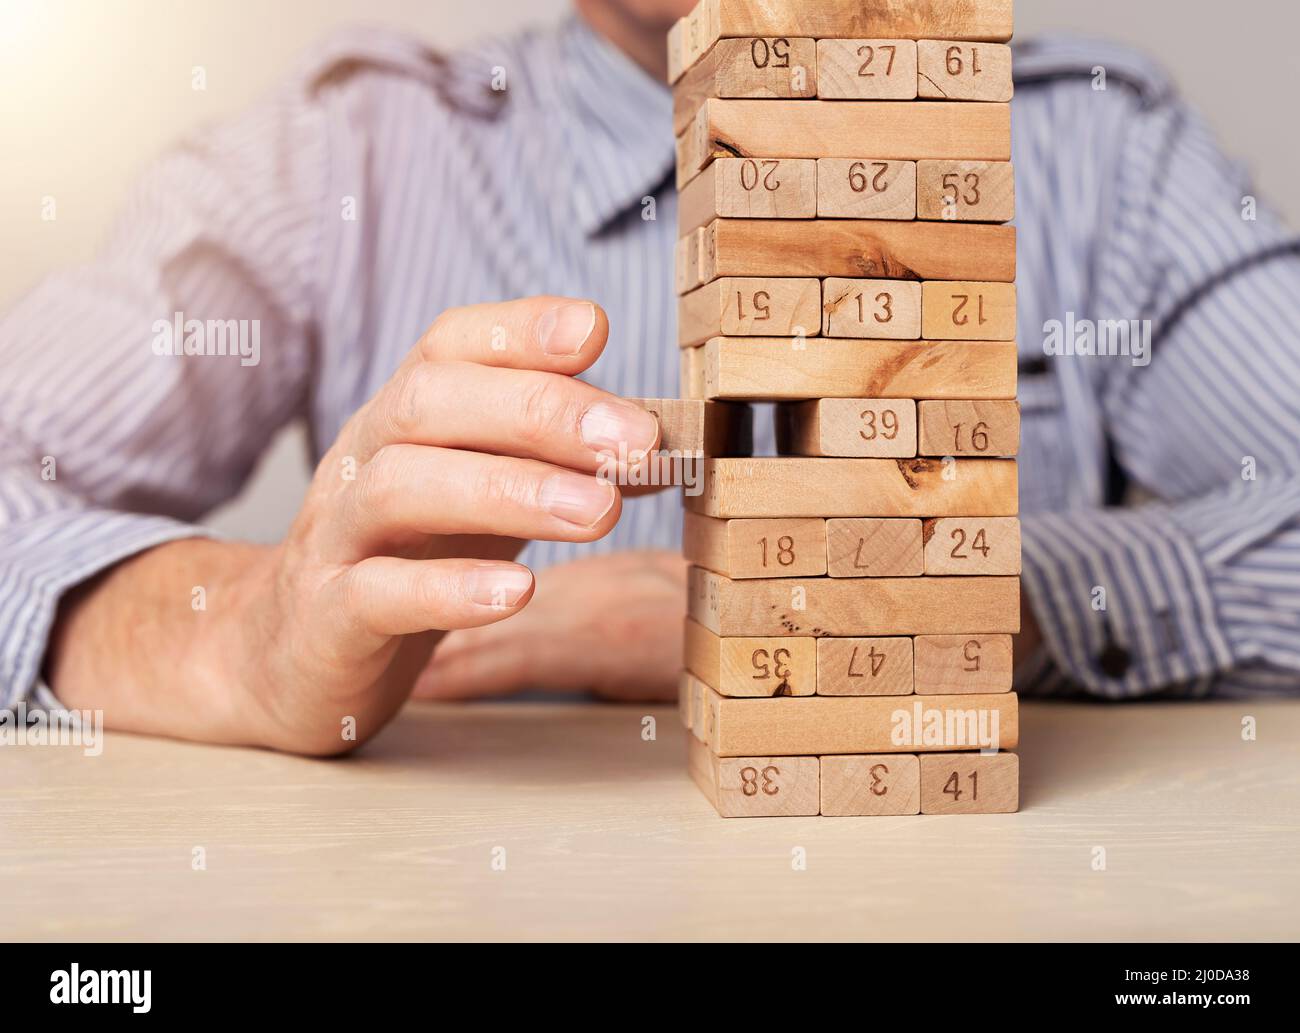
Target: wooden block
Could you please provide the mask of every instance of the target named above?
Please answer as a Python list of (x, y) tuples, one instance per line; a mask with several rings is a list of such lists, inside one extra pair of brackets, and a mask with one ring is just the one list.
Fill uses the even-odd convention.
[(708, 687), (690, 671), (684, 669), (679, 676), (679, 692), (686, 692), (689, 715), (687, 726), (695, 738), (706, 744), (710, 741), (711, 728), (715, 726), (710, 724), (711, 717), (710, 710), (711, 698)]
[(854, 519), (834, 519), (827, 522), (828, 573), (832, 577), (904, 577), (919, 576), (925, 572), (921, 520), (888, 518), (858, 518)]
[(1021, 541), (1019, 520), (1015, 517), (979, 518), (959, 517), (927, 520), (923, 530), (925, 569), (926, 575), (1019, 575), (1021, 571)]
[(695, 289), (703, 283), (702, 275), (702, 249), (704, 245), (705, 229), (699, 228), (680, 237), (675, 248), (675, 288), (679, 295)]
[(685, 659), (688, 670), (723, 697), (758, 698), (781, 696), (812, 696), (816, 690), (817, 668), (817, 640), (813, 638), (767, 637), (720, 637), (689, 618), (686, 622)]
[(869, 159), (824, 158), (817, 161), (817, 216), (824, 217), (863, 219), (910, 220), (916, 218), (916, 162)]
[(689, 71), (696, 63), (700, 61), (722, 35), (719, 0), (701, 0), (684, 19), (683, 44), (683, 71)]
[[(919, 451), (920, 456), (983, 456), (988, 457), (1015, 456), (1018, 452), (1020, 429), (1019, 403), (1007, 400), (971, 401), (922, 401), (918, 403)], [(1016, 515), (1012, 513), (980, 513), (975, 516)], [(937, 514), (931, 516), (960, 515), (951, 513)]]
[(914, 100), (918, 94), (917, 42), (904, 39), (822, 39), (816, 43), (816, 54), (819, 70), (817, 96), (824, 100)]
[(920, 757), (921, 814), (979, 814), (1012, 813), (1018, 811), (1019, 795), (1019, 763), (1017, 754), (1001, 752), (988, 756), (977, 754), (924, 755)]
[(821, 758), (821, 814), (825, 816), (866, 816), (911, 815), (920, 814), (920, 768), (918, 756), (910, 754), (862, 755), (829, 756)]
[(691, 680), (688, 672), (684, 671), (679, 675), (678, 690), (678, 710), (679, 718), (687, 731), (691, 731), (692, 725), (692, 709)]
[(916, 456), (916, 420), (915, 403), (907, 399), (824, 399), (780, 405), (777, 410), (777, 449), (784, 455), (894, 458), (907, 458)]
[(918, 695), (1010, 692), (1013, 682), (1013, 643), (1010, 635), (966, 635), (930, 636), (918, 635), (914, 640), (914, 686)]
[(858, 157), (868, 144), (873, 155), (885, 160), (950, 159), (1009, 161), (1011, 156), (1009, 105), (930, 101), (860, 101), (848, 104), (836, 101), (814, 100), (779, 101), (706, 99), (689, 127), (678, 138), (677, 186), (679, 190), (714, 159), (724, 157), (783, 158)]
[(683, 533), (683, 554), (689, 562), (731, 578), (822, 576), (827, 572), (826, 522), (820, 518), (790, 519), (722, 520), (687, 511), (684, 518)]
[(947, 477), (944, 462), (937, 459), (911, 459), (795, 458), (779, 457), (752, 459), (704, 459), (702, 493), (685, 499), (688, 509), (713, 517), (844, 517), (1009, 516), (1017, 514), (1018, 496), (1017, 474), (1014, 461), (973, 459), (958, 460)]
[(680, 381), (679, 392), (685, 399), (705, 399), (704, 351), (702, 347), (680, 349)]
[(724, 37), (789, 33), (792, 26), (804, 25), (804, 34), (817, 38), (895, 37), (917, 40), (932, 38), (1000, 42), (1010, 40), (1013, 26), (1013, 0), (961, 0), (939, 3), (928, 0), (831, 0), (711, 0), (708, 25)]
[(1008, 340), (1016, 337), (1016, 291), (1013, 282), (929, 282), (922, 284), (922, 319), (923, 335), (928, 338), (960, 340)]
[(691, 568), (688, 577), (688, 612), (690, 617), (721, 637), (883, 637), (918, 634), (1014, 633), (1019, 630), (1019, 578), (946, 578), (932, 577), (835, 579), (731, 580), (701, 568)]
[(679, 235), (706, 225), (718, 218), (811, 219), (817, 215), (817, 163), (810, 159), (774, 159), (724, 158), (715, 161), (680, 192), (678, 212)]
[(844, 38), (873, 38), (940, 39), (1007, 42), (1013, 31), (1013, 0), (985, 0), (937, 3), (933, 0), (892, 0), (868, 3), (858, 0), (704, 0), (687, 16), (685, 58), (687, 66), (700, 58), (718, 38), (801, 35), (819, 39)]
[(967, 43), (955, 41), (926, 39), (917, 43), (918, 93), (919, 98), (964, 101), (1009, 102), (1013, 96), (1012, 55), (1010, 46), (994, 43)]
[[(713, 281), (679, 298), (678, 323), (679, 346), (693, 347), (719, 336), (816, 336), (820, 331), (821, 322), (822, 284), (817, 279), (758, 277), (750, 278), (724, 277)], [(907, 284), (917, 289), (917, 323), (919, 328), (919, 284)]]
[(660, 430), (659, 452), (671, 452), (687, 456), (704, 456), (747, 455), (752, 452), (752, 410), (747, 406), (719, 402), (688, 399), (627, 399), (646, 409), (659, 420)]
[(873, 340), (888, 339), (919, 339), (921, 335), (921, 285), (911, 281), (828, 278), (823, 282), (822, 303), (822, 331), (825, 336)]
[(717, 338), (701, 348), (702, 390), (706, 397), (761, 400), (804, 399), (847, 396), (946, 399), (1013, 399), (1017, 389), (1017, 358), (1015, 342), (864, 341), (823, 338), (800, 340), (764, 338)]
[(721, 758), (775, 754), (796, 756), (889, 753), (932, 753), (982, 749), (985, 741), (1000, 749), (1014, 748), (1018, 740), (1018, 711), (1016, 694), (913, 697), (811, 697), (764, 699), (728, 699), (711, 692), (716, 722), (710, 750)]
[(913, 692), (913, 640), (905, 637), (890, 638), (823, 638), (815, 640), (817, 649), (816, 664), (817, 694), (825, 696), (869, 696), (908, 695)]
[(1014, 167), (1012, 163), (941, 160), (924, 160), (917, 163), (917, 201), (916, 218), (926, 220), (1003, 222), (1012, 220), (1015, 215)]
[(685, 44), (686, 18), (679, 18), (670, 29), (667, 38), (667, 80), (670, 85), (676, 83), (684, 73), (686, 68), (686, 53)]
[(799, 276), (900, 279), (1011, 281), (1015, 280), (1015, 227), (977, 223), (855, 220), (749, 220), (719, 219), (702, 230), (699, 279), (705, 283), (719, 276)]
[(700, 788), (722, 817), (782, 817), (815, 815), (819, 813), (820, 797), (820, 765), (818, 757), (747, 757), (723, 758), (712, 755), (704, 745), (692, 740), (690, 747), (689, 770)]
[(811, 98), (817, 95), (818, 73), (817, 42), (810, 38), (779, 36), (720, 40), (710, 48), (673, 92), (675, 135), (684, 132), (706, 99), (790, 99)]

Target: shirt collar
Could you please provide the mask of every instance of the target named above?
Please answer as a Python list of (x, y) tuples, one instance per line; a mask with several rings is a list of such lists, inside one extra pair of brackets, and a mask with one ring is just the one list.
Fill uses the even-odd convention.
[(578, 17), (570, 16), (560, 28), (561, 89), (568, 92), (568, 102), (562, 106), (565, 142), (576, 159), (569, 164), (576, 219), (586, 235), (593, 235), (662, 186), (675, 164), (671, 92)]

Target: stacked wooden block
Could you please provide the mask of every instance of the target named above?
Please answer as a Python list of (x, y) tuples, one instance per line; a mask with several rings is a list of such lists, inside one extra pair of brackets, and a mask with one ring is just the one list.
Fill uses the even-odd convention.
[[(1010, 149), (1012, 1), (704, 0), (669, 37), (679, 155), (680, 235), (677, 256), (684, 417), (700, 424), (692, 443), (704, 450), (702, 491), (688, 495), (684, 547), (692, 566), (682, 711), (692, 735), (691, 772), (723, 816), (984, 813), (1017, 809), (1017, 699), (1011, 691), (1013, 635), (1019, 628), (1015, 263)], [(728, 456), (748, 402), (777, 401), (778, 457)]]

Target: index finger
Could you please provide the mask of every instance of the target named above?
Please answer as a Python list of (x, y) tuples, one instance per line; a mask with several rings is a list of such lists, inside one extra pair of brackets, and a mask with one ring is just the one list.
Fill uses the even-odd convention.
[(468, 361), (496, 367), (539, 370), (574, 375), (588, 368), (602, 352), (608, 337), (608, 320), (601, 307), (587, 300), (550, 296), (541, 296), (505, 302), (482, 304), (449, 309), (439, 316), (414, 348), (410, 357), (417, 361)]

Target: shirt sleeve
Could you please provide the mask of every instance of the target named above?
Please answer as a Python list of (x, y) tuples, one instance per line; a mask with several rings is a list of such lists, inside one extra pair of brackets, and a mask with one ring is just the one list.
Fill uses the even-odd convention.
[(157, 162), (134, 189), (104, 249), (90, 264), (45, 279), (0, 319), (0, 703), (8, 708), (37, 688), (44, 652), (61, 594), (118, 561), (165, 541), (204, 533), (191, 522), (238, 490), (274, 432), (303, 410), (309, 375), (327, 172), (326, 119), (303, 86), (293, 84), (234, 122), (196, 136)]
[(1116, 460), (1130, 482), (1152, 501), (1134, 508), (1102, 508), (1024, 517), (1024, 586), (1042, 630), (1050, 663), (1030, 675), (1028, 688), (1071, 685), (1105, 697), (1300, 691), (1300, 285), (1300, 246), (1278, 217), (1257, 201), (1243, 172), (1223, 157), (1200, 119), (1175, 100), (1133, 110), (1117, 163), (1113, 216), (1096, 240), (1097, 306), (1102, 318), (1151, 320), (1150, 365), (1110, 357), (1101, 383), (1101, 419)]

